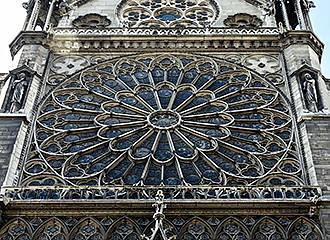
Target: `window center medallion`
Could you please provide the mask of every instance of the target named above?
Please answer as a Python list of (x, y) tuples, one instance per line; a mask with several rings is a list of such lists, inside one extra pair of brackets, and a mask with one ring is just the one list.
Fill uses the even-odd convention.
[(150, 113), (149, 120), (151, 124), (154, 128), (163, 129), (170, 129), (175, 127), (179, 124), (180, 120), (180, 116), (176, 113), (172, 111), (158, 111), (151, 114)]

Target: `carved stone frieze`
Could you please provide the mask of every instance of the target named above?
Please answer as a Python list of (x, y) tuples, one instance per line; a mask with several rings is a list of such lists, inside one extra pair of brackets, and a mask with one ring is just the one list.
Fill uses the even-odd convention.
[(230, 16), (224, 20), (224, 24), (229, 27), (236, 28), (257, 28), (261, 26), (262, 26), (263, 21), (256, 16), (257, 15), (252, 15), (244, 13), (240, 13), (238, 14), (232, 15)]
[(106, 16), (103, 16), (98, 14), (92, 13), (93, 14), (89, 14), (82, 16), (80, 16), (74, 20), (73, 20), (72, 24), (74, 27), (81, 28), (90, 28), (95, 29), (104, 28), (110, 26), (111, 22)]

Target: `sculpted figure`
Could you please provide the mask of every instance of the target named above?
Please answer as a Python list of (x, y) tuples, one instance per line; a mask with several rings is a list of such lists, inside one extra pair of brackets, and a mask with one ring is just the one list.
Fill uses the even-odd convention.
[(318, 99), (316, 87), (316, 81), (309, 73), (305, 73), (303, 77), (303, 89), (305, 102), (307, 107), (309, 111), (314, 112), (318, 112)]
[(26, 2), (23, 2), (22, 4), (23, 8), (25, 8), (28, 14), (31, 14), (34, 6), (35, 0), (30, 0)]
[(60, 2), (59, 5), (59, 12), (61, 16), (65, 16), (70, 10), (70, 6), (69, 5), (66, 1), (67, 0), (64, 0)]
[(12, 113), (18, 112), (21, 109), (22, 105), (22, 104), (26, 90), (27, 85), (28, 85), (25, 73), (20, 73), (14, 80), (12, 84), (13, 92), (13, 94), (11, 98), (10, 111)]

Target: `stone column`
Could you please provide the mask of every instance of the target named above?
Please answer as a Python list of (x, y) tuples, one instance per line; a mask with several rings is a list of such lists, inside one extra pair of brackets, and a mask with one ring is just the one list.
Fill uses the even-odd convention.
[(291, 26), (290, 25), (287, 11), (284, 0), (280, 0), (282, 11), (282, 15), (283, 13), (285, 28), (286, 26), (287, 30), (291, 30)]
[(57, 0), (52, 0), (52, 1), (49, 8), (46, 20), (44, 25), (44, 29), (42, 30), (46, 31), (48, 30), (50, 21), (54, 8), (54, 6)]
[(38, 19), (41, 6), (41, 0), (36, 0), (31, 15), (28, 25), (26, 29), (28, 31), (34, 30), (36, 26), (37, 21)]
[(304, 16), (301, 6), (301, 0), (295, 0), (295, 7), (298, 20), (300, 27), (301, 30), (306, 30), (306, 25), (304, 20)]

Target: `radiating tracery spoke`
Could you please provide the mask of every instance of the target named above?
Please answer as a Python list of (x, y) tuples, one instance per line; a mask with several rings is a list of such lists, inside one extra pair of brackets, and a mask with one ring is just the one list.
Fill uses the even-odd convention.
[[(44, 160), (55, 173), (73, 184), (90, 184), (94, 185), (121, 184), (181, 185), (186, 184), (256, 184), (269, 176), (286, 175), (290, 177), (301, 174), (300, 163), (290, 149), (293, 138), (291, 114), (287, 103), (277, 90), (265, 81), (236, 65), (220, 60), (188, 55), (159, 55), (148, 54), (108, 61), (80, 73), (79, 86), (75, 77), (58, 86), (42, 105), (36, 130), (36, 136), (38, 148)], [(54, 168), (54, 156), (61, 156), (59, 160)]]

